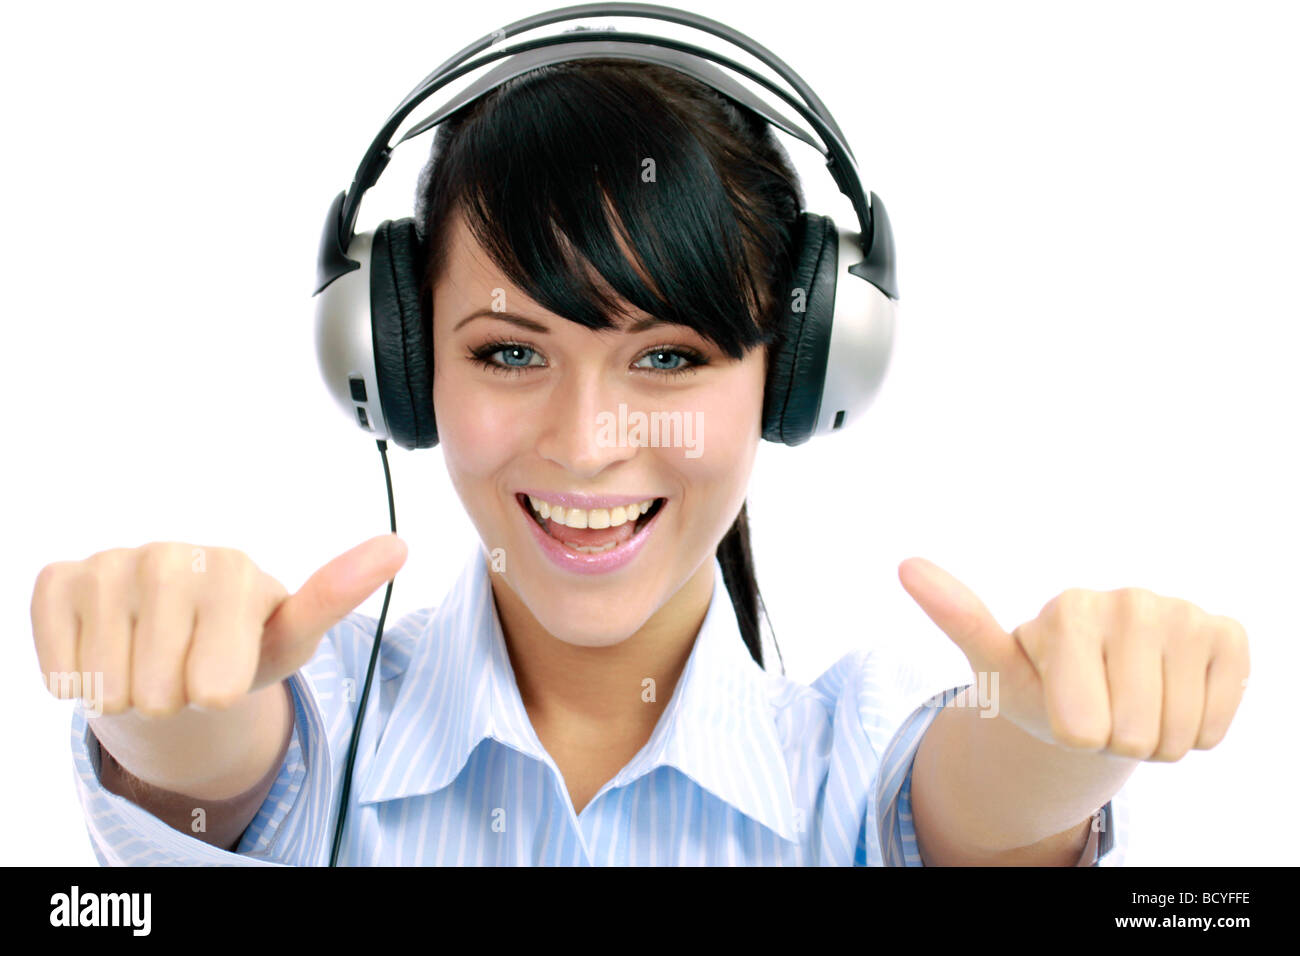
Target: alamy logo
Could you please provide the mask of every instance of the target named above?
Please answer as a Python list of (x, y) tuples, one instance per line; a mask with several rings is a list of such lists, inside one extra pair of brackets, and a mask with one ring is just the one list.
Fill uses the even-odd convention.
[(655, 411), (648, 414), (640, 411), (629, 412), (626, 403), (619, 403), (618, 412), (604, 411), (598, 413), (596, 442), (599, 447), (680, 447), (686, 449), (685, 458), (698, 458), (702, 454), (703, 434), (703, 412)]
[(86, 927), (127, 926), (132, 927), (134, 936), (146, 936), (150, 934), (151, 920), (151, 894), (147, 892), (139, 893), (97, 893), (80, 894), (78, 885), (72, 885), (70, 894), (58, 893), (51, 897), (52, 910), (50, 916), (51, 926), (76, 927)]

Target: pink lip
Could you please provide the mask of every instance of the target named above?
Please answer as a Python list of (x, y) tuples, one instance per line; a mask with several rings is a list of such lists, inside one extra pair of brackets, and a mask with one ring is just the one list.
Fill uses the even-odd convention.
[(545, 556), (560, 569), (579, 574), (598, 574), (611, 572), (624, 566), (633, 560), (651, 536), (661, 514), (668, 506), (668, 501), (664, 502), (644, 527), (625, 543), (605, 552), (592, 554), (574, 551), (545, 532), (537, 523), (529, 512), (527, 503), (516, 498), (522, 517)]
[(619, 495), (590, 495), (542, 491), (537, 489), (519, 489), (518, 493), (532, 496), (546, 502), (559, 505), (565, 508), (578, 508), (586, 511), (595, 508), (612, 508), (655, 499), (662, 496), (647, 494), (639, 496)]

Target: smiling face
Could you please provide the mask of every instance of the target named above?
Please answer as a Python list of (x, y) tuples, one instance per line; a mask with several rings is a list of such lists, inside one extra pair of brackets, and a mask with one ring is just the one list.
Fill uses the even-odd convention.
[[(767, 350), (758, 345), (736, 361), (691, 328), (663, 323), (635, 330), (652, 317), (627, 305), (617, 330), (592, 330), (543, 309), (510, 283), (485, 253), (457, 213), (447, 225), (446, 261), (433, 292), (434, 396), (439, 438), (450, 477), (487, 550), (504, 549), (504, 571), (493, 575), (495, 588), (503, 581), (549, 634), (574, 645), (608, 646), (633, 635), (709, 562), (744, 501), (760, 434)], [(581, 496), (613, 497), (611, 504), (664, 499), (649, 515), (615, 529), (592, 529), (628, 516), (625, 508), (583, 509), (573, 516), (572, 505), (588, 503)], [(535, 517), (524, 492), (565, 507), (562, 525)], [(637, 434), (638, 412), (647, 429)]]

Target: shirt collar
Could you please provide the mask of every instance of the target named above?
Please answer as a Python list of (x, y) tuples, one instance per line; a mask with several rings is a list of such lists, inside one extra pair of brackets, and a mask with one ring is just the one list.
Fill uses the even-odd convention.
[[(515, 679), (492, 594), (487, 556), (478, 546), (445, 599), (419, 634), (376, 754), (359, 791), (359, 803), (366, 804), (435, 792), (454, 781), (479, 743), (488, 737), (557, 769), (532, 728)], [(723, 801), (790, 842), (797, 842), (793, 799), (788, 771), (768, 697), (768, 675), (753, 659), (743, 642), (717, 557), (712, 558), (714, 581), (710, 605), (672, 697), (645, 746), (607, 786), (624, 786), (660, 766), (672, 766)]]

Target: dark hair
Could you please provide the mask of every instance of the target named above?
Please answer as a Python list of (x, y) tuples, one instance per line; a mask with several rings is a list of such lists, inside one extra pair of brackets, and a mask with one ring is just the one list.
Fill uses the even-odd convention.
[[(459, 110), (437, 127), (428, 163), (419, 178), (414, 219), (427, 258), (420, 293), (427, 341), (432, 342), (432, 291), (445, 265), (445, 233), (454, 211), (459, 211), (471, 233), (510, 282), (548, 310), (591, 329), (612, 329), (619, 306), (586, 272), (592, 266), (616, 294), (648, 314), (689, 327), (736, 360), (758, 344), (769, 348), (780, 336), (780, 316), (792, 277), (803, 198), (797, 176), (765, 120), (682, 73), (653, 64), (611, 58), (571, 61), (537, 68), (510, 80)], [(758, 613), (762, 601), (754, 573), (745, 503), (715, 550), (746, 646), (757, 663), (763, 665)], [(617, 229), (639, 261), (629, 263), (612, 230)], [(648, 188), (642, 177), (646, 159), (654, 160), (654, 186)]]

